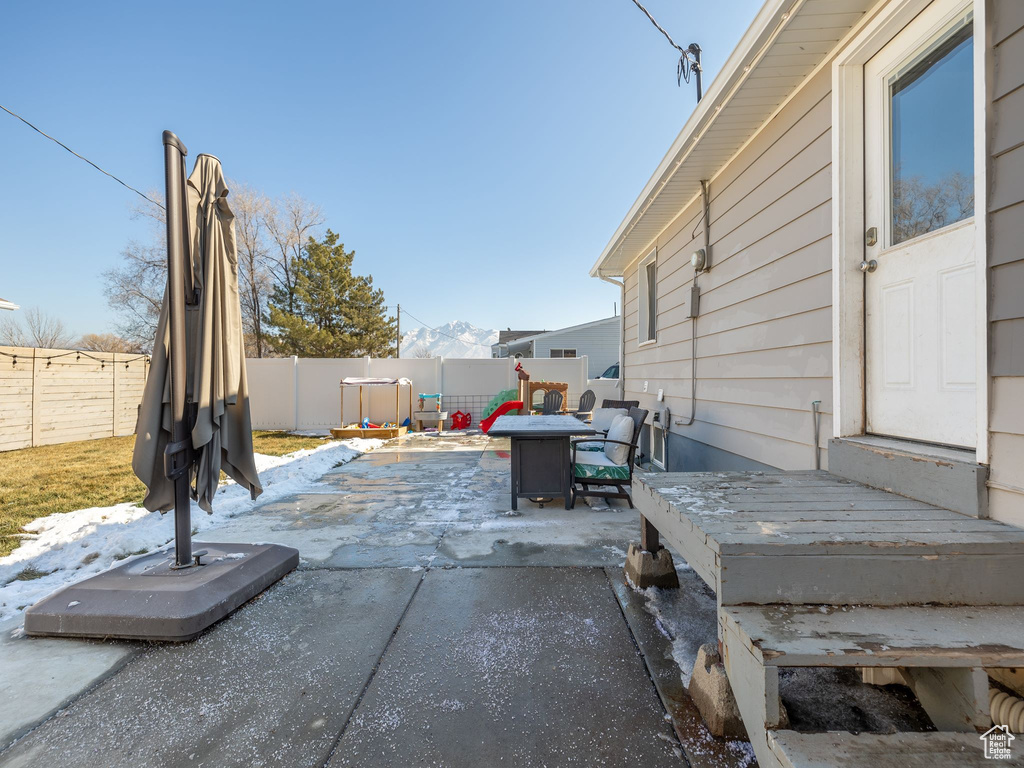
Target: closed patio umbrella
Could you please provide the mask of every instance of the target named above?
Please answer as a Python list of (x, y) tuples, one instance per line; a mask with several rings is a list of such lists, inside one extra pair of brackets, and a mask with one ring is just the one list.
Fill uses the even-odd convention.
[[(183, 273), (184, 291), (184, 420), (190, 431), (186, 441), (172, 439), (174, 417), (172, 411), (171, 290), (165, 295), (154, 345), (152, 365), (140, 412), (132, 468), (148, 489), (144, 504), (148, 510), (175, 510), (175, 472), (166, 471), (171, 464), (188, 478), (189, 494), (209, 513), (222, 470), (256, 497), (262, 490), (254, 461), (238, 285), (238, 268), (233, 215), (228, 200), (228, 191), (219, 159), (201, 153), (183, 191), (168, 190), (184, 199), (184, 222), (168, 221), (169, 241), (181, 232)], [(170, 444), (176, 461), (165, 459)], [(177, 286), (176, 277), (169, 272), (169, 285)]]
[(118, 565), (46, 597), (25, 612), (25, 632), (30, 635), (46, 635), (179, 641), (192, 639), (297, 567), (300, 553), (294, 548), (268, 543), (201, 543), (203, 549), (192, 553), (191, 499), (210, 512), (221, 469), (256, 496), (262, 491), (254, 460), (239, 299), (234, 223), (220, 161), (209, 155), (199, 155), (191, 177), (185, 182), (185, 147), (171, 131), (163, 134), (166, 182), (168, 279), (137, 427), (132, 469), (148, 488), (144, 503), (149, 510), (174, 511), (175, 547), (173, 558), (163, 548)]

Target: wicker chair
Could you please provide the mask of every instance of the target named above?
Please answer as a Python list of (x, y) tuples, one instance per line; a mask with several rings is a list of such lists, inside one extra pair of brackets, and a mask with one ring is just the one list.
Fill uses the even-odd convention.
[(579, 401), (577, 410), (572, 415), (584, 422), (591, 416), (596, 400), (596, 394), (591, 390), (587, 390), (581, 396)]
[(563, 401), (563, 396), (560, 391), (554, 390), (550, 390), (545, 393), (542, 406), (541, 415), (551, 415), (561, 413)]
[[(634, 406), (629, 408), (628, 414), (635, 424), (630, 443), (600, 438), (589, 437), (584, 440), (574, 441), (571, 448), (571, 471), (573, 480), (572, 491), (572, 508), (578, 496), (588, 496), (610, 498), (621, 498), (626, 500), (630, 508), (634, 508), (630, 493), (623, 488), (627, 485), (631, 486), (634, 463), (641, 431), (649, 411)], [(611, 442), (629, 446), (627, 462), (624, 469), (625, 477), (582, 477), (577, 475), (577, 456), (578, 444), (585, 442), (589, 447), (599, 443), (602, 456), (604, 444)], [(586, 465), (585, 456), (592, 451), (584, 451), (579, 464)], [(612, 486), (617, 490), (602, 490)], [(597, 486), (599, 490), (591, 490), (591, 486)]]

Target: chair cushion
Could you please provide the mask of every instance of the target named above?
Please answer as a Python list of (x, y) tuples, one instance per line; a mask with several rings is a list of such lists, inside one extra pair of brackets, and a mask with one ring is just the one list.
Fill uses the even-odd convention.
[(591, 425), (594, 429), (600, 432), (605, 432), (610, 428), (612, 423), (617, 416), (625, 416), (629, 412), (625, 409), (613, 408), (599, 408), (592, 411)]
[(634, 426), (633, 419), (626, 415), (616, 417), (609, 429), (607, 436), (608, 440), (620, 441), (628, 445), (623, 445), (616, 443), (608, 442), (604, 443), (604, 453), (614, 465), (623, 465), (627, 463), (629, 455), (629, 445), (632, 441)]
[(604, 448), (604, 443), (599, 441), (590, 441), (582, 440), (575, 443), (577, 451), (588, 452), (603, 452)]
[(600, 479), (629, 480), (630, 475), (628, 465), (616, 465), (602, 452), (592, 452), (584, 457), (587, 463), (577, 462), (574, 466), (574, 474), (576, 478), (585, 479)]

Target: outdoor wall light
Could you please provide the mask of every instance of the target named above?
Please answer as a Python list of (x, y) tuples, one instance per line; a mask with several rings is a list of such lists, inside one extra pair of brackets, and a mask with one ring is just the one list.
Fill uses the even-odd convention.
[(702, 248), (694, 252), (691, 257), (691, 265), (698, 271), (704, 271), (706, 264), (706, 249)]

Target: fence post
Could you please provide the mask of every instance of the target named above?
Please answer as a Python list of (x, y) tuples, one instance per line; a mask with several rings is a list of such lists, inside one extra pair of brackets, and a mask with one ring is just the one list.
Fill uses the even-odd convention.
[(292, 355), (293, 373), (293, 423), (292, 430), (299, 430), (299, 357)]
[(41, 393), (38, 378), (38, 372), (37, 350), (33, 348), (32, 357), (32, 393), (31, 446), (35, 447), (39, 445), (41, 427), (40, 423), (41, 409)]
[(111, 385), (112, 389), (112, 397), (111, 432), (111, 436), (117, 436), (117, 418), (119, 402), (118, 402), (117, 379), (117, 353), (112, 353)]

